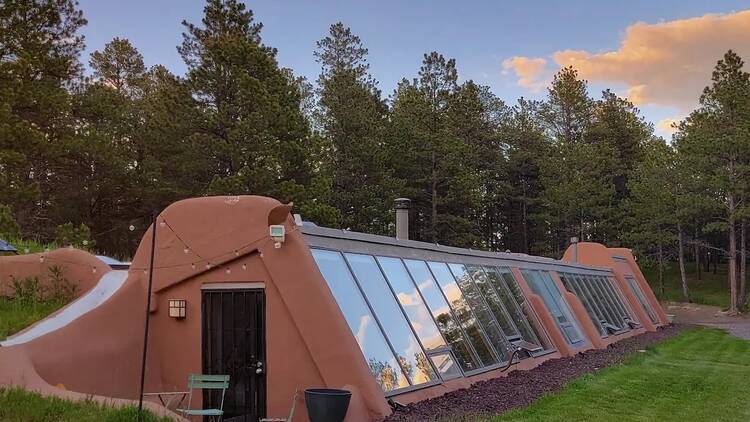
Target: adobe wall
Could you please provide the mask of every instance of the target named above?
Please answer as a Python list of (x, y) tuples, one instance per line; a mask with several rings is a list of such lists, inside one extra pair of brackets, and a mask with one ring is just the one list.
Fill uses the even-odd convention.
[(15, 295), (10, 283), (14, 278), (19, 280), (29, 277), (37, 277), (43, 286), (50, 286), (50, 268), (56, 266), (60, 268), (64, 277), (71, 283), (77, 286), (76, 297), (79, 297), (95, 286), (102, 275), (112, 269), (90, 253), (78, 249), (64, 248), (43, 253), (16, 255), (0, 256), (0, 296), (9, 297)]

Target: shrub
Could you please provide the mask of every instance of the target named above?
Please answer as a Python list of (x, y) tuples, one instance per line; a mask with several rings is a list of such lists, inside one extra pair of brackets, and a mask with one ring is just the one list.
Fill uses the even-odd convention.
[(38, 277), (28, 277), (20, 279), (11, 276), (10, 281), (10, 287), (13, 293), (13, 297), (17, 303), (26, 304), (32, 304), (40, 302), (43, 300), (43, 287), (40, 283)]
[(49, 281), (50, 281), (46, 298), (52, 300), (56, 300), (65, 303), (69, 302), (74, 299), (78, 289), (78, 286), (70, 282), (68, 279), (64, 277), (62, 269), (58, 266), (51, 266), (49, 269)]
[(73, 246), (82, 249), (88, 250), (93, 247), (95, 242), (91, 238), (91, 233), (89, 227), (82, 223), (77, 227), (70, 222), (57, 226), (56, 231), (55, 243), (65, 246)]
[(79, 287), (70, 282), (64, 275), (62, 269), (58, 266), (52, 266), (48, 268), (48, 285), (46, 286), (41, 283), (38, 277), (28, 277), (20, 279), (11, 276), (10, 287), (16, 302), (20, 304), (33, 304), (48, 301), (67, 303), (74, 299)]

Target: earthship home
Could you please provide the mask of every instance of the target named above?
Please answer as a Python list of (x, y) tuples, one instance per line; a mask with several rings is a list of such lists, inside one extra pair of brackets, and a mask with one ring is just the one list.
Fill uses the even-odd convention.
[[(290, 207), (266, 196), (203, 197), (180, 201), (164, 210), (145, 234), (129, 269), (114, 269), (86, 252), (64, 249), (43, 254), (0, 257), (0, 294), (9, 295), (8, 280), (38, 274), (43, 282), (51, 264), (61, 268), (69, 280), (80, 285), (78, 298), (59, 312), (0, 343), (0, 385), (12, 385), (70, 399), (94, 396), (100, 400), (124, 404), (138, 399), (152, 233), (156, 229), (145, 389), (150, 410), (172, 415), (162, 405), (176, 406), (157, 392), (184, 392), (189, 374), (218, 374), (231, 376), (224, 404), (225, 421), (249, 421), (288, 415), (295, 392), (311, 388), (341, 388), (353, 393), (346, 421), (376, 421), (390, 414), (392, 403), (406, 404), (442, 395), (481, 380), (503, 376), (506, 368), (525, 371), (549, 360), (595, 348), (666, 325), (666, 316), (628, 249), (614, 249), (592, 243), (574, 243), (561, 260), (511, 253), (493, 253), (407, 240), (404, 227), (407, 202), (397, 204), (397, 239), (320, 227), (292, 216)], [(216, 406), (219, 396), (209, 393), (193, 399), (193, 406)], [(300, 394), (293, 421), (308, 421)]]

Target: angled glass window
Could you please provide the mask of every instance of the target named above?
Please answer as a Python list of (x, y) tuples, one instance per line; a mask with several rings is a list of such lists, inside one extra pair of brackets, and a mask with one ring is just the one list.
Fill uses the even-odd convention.
[(485, 271), (480, 266), (467, 265), (466, 267), (471, 277), (474, 281), (479, 290), (484, 297), (490, 309), (494, 315), (502, 330), (506, 338), (511, 339), (520, 338), (520, 333), (514, 322), (513, 322), (504, 305), (492, 286)]
[(613, 299), (615, 304), (615, 308), (617, 312), (624, 321), (635, 321), (632, 313), (626, 305), (625, 305), (623, 296), (621, 291), (612, 278), (604, 277), (600, 276), (597, 278), (600, 278), (603, 286), (608, 293)]
[(599, 306), (600, 304), (603, 310), (607, 322), (620, 329), (622, 328), (623, 322), (615, 310), (615, 306), (612, 299), (611, 299), (603, 288), (599, 280), (594, 277), (588, 275), (582, 276), (582, 277), (595, 293), (597, 297)]
[(566, 273), (559, 273), (561, 280), (568, 291), (575, 294), (580, 299), (590, 318), (601, 336), (607, 336), (608, 334), (607, 330), (603, 327), (602, 323), (605, 319), (595, 300), (583, 283), (572, 274)]
[(382, 326), (386, 337), (389, 341), (404, 372), (413, 386), (438, 379), (409, 325), (373, 256), (360, 254), (344, 253), (350, 267), (373, 311)]
[(381, 387), (385, 392), (404, 387), (408, 387), (409, 383), (377, 323), (361, 294), (341, 254), (333, 251), (312, 249), (312, 254), (322, 274), (360, 347), (372, 373)]
[(484, 366), (489, 366), (499, 363), (496, 356), (472, 310), (463, 295), (455, 279), (446, 264), (435, 262), (429, 262), (428, 265), (434, 277), (441, 289), (454, 313), (460, 322), (470, 342)]
[[(424, 261), (405, 259), (404, 262), (408, 270), (432, 314), (437, 326), (450, 346), (463, 371), (472, 371), (481, 368), (482, 364), (467, 341), (462, 325), (457, 320), (441, 291)], [(470, 327), (472, 322), (464, 322), (464, 326)]]
[(473, 310), (481, 325), (502, 361), (507, 361), (511, 353), (511, 346), (504, 336), (497, 321), (486, 303), (484, 298), (474, 283), (472, 278), (463, 264), (449, 264), (449, 268), (455, 277), (459, 287), (472, 310)]
[[(434, 363), (440, 363), (435, 365), (443, 378), (451, 378), (456, 376), (456, 371), (461, 374), (450, 353), (446, 353), (447, 345), (436, 325), (429, 310), (425, 305), (421, 295), (401, 259), (388, 257), (376, 257), (398, 300), (405, 312), (414, 331), (421, 342), (425, 351)], [(437, 356), (436, 352), (444, 352)]]
[(628, 284), (636, 297), (640, 305), (644, 311), (648, 316), (652, 323), (656, 324), (658, 321), (655, 312), (645, 297), (637, 282), (634, 277), (630, 276), (626, 276), (625, 279)]
[(547, 271), (533, 270), (522, 270), (522, 274), (533, 292), (541, 297), (547, 308), (555, 319), (557, 325), (569, 344), (574, 344), (584, 341), (582, 337), (572, 314), (561, 293)]
[[(552, 346), (538, 320), (528, 304), (509, 268), (501, 267), (483, 267), (488, 278), (515, 324), (520, 333), (522, 340), (540, 347), (544, 350), (550, 350)], [(514, 295), (512, 291), (517, 291), (519, 295)]]

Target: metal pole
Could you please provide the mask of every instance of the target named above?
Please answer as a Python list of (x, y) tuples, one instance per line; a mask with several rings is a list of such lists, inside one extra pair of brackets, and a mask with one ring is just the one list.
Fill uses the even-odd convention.
[(139, 403), (138, 408), (139, 420), (143, 420), (142, 405), (143, 407), (143, 398), (145, 379), (145, 373), (149, 328), (149, 317), (150, 311), (153, 274), (155, 255), (156, 234), (157, 226), (156, 222), (157, 216), (157, 211), (153, 211), (152, 216), (152, 235), (148, 284), (148, 289), (145, 314), (145, 323), (143, 347), (140, 382)]

